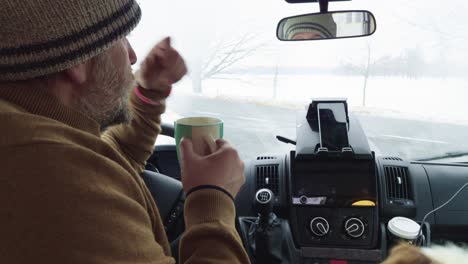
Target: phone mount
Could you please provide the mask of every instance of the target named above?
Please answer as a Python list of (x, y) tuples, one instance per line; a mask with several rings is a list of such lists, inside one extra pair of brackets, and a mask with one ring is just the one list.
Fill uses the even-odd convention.
[(323, 153), (331, 151), (340, 151), (343, 153), (352, 153), (353, 151), (349, 144), (348, 134), (349, 122), (348, 109), (346, 99), (336, 100), (331, 100), (314, 100), (310, 105), (306, 117), (308, 124), (312, 130), (319, 133), (319, 144), (317, 147), (317, 153)]
[(357, 119), (349, 113), (346, 99), (340, 98), (332, 98), (330, 99), (313, 99), (310, 104), (306, 113), (300, 113), (297, 120), (297, 135), (296, 156), (302, 155), (346, 157), (358, 155), (372, 155), (366, 136)]

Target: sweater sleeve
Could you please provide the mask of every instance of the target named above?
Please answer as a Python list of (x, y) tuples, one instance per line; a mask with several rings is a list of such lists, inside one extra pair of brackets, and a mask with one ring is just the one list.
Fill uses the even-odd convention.
[(250, 263), (250, 261), (235, 226), (235, 207), (231, 198), (219, 190), (211, 189), (201, 189), (190, 194), (185, 203), (185, 214), (186, 230), (182, 238), (180, 246), (180, 259), (182, 263), (241, 263), (243, 264)]
[[(185, 205), (185, 212), (186, 230), (181, 241), (180, 260), (184, 263), (250, 263), (235, 227), (235, 208), (233, 202), (228, 196), (217, 190), (200, 190), (189, 195)], [(126, 157), (138, 173), (142, 172), (146, 161), (152, 153), (157, 135), (161, 132), (161, 120), (160, 115), (165, 111), (165, 106), (155, 107), (144, 103), (132, 92), (131, 103), (134, 116), (131, 124), (112, 127), (101, 137)], [(159, 93), (147, 90), (142, 90), (145, 96), (154, 100), (161, 98)]]
[[(146, 161), (151, 155), (154, 149), (155, 142), (157, 137), (161, 131), (161, 116), (165, 111), (165, 100), (161, 106), (157, 106), (149, 105), (141, 101), (132, 90), (130, 98), (130, 106), (132, 113), (132, 120), (130, 124), (114, 126), (110, 128), (101, 135), (101, 138), (124, 156), (138, 173), (142, 173), (146, 165)], [(162, 96), (159, 92), (141, 89), (144, 96), (154, 100), (161, 100)]]

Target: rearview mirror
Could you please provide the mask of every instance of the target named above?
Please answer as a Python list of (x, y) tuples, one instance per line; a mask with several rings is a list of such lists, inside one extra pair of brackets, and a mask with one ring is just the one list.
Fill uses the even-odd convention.
[(315, 40), (328, 39), (347, 38), (367, 36), (372, 35), (376, 29), (376, 22), (372, 13), (368, 11), (337, 11), (339, 12), (318, 13), (308, 14), (284, 18), (278, 23), (277, 36), (279, 40), (286, 41)]

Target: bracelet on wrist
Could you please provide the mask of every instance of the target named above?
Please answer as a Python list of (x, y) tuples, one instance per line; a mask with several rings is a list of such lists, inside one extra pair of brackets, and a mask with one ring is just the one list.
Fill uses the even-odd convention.
[(137, 85), (134, 90), (135, 93), (138, 98), (143, 102), (150, 105), (157, 106), (161, 106), (163, 103), (164, 102), (165, 98), (160, 100), (153, 100), (143, 95), (140, 89), (141, 89), (141, 86), (139, 85)]

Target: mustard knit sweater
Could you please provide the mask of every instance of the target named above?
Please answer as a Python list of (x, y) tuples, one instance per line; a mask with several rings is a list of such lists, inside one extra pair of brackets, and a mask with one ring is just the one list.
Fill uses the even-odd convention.
[[(64, 106), (57, 99), (41, 89), (34, 87), (6, 87), (2, 83), (0, 92), (0, 263), (164, 263), (174, 263), (159, 213), (150, 193), (139, 175), (143, 170), (145, 162), (151, 154), (156, 137), (161, 132), (160, 121), (165, 106), (156, 107), (144, 104), (132, 93), (130, 101), (134, 117), (131, 124), (112, 127), (102, 134), (97, 123), (82, 114)], [(185, 203), (186, 230), (180, 243), (180, 259), (182, 263), (248, 263), (249, 261), (235, 227), (235, 208), (231, 199), (219, 190), (203, 189), (190, 194)], [(146, 96), (156, 99), (158, 95), (147, 91)]]

